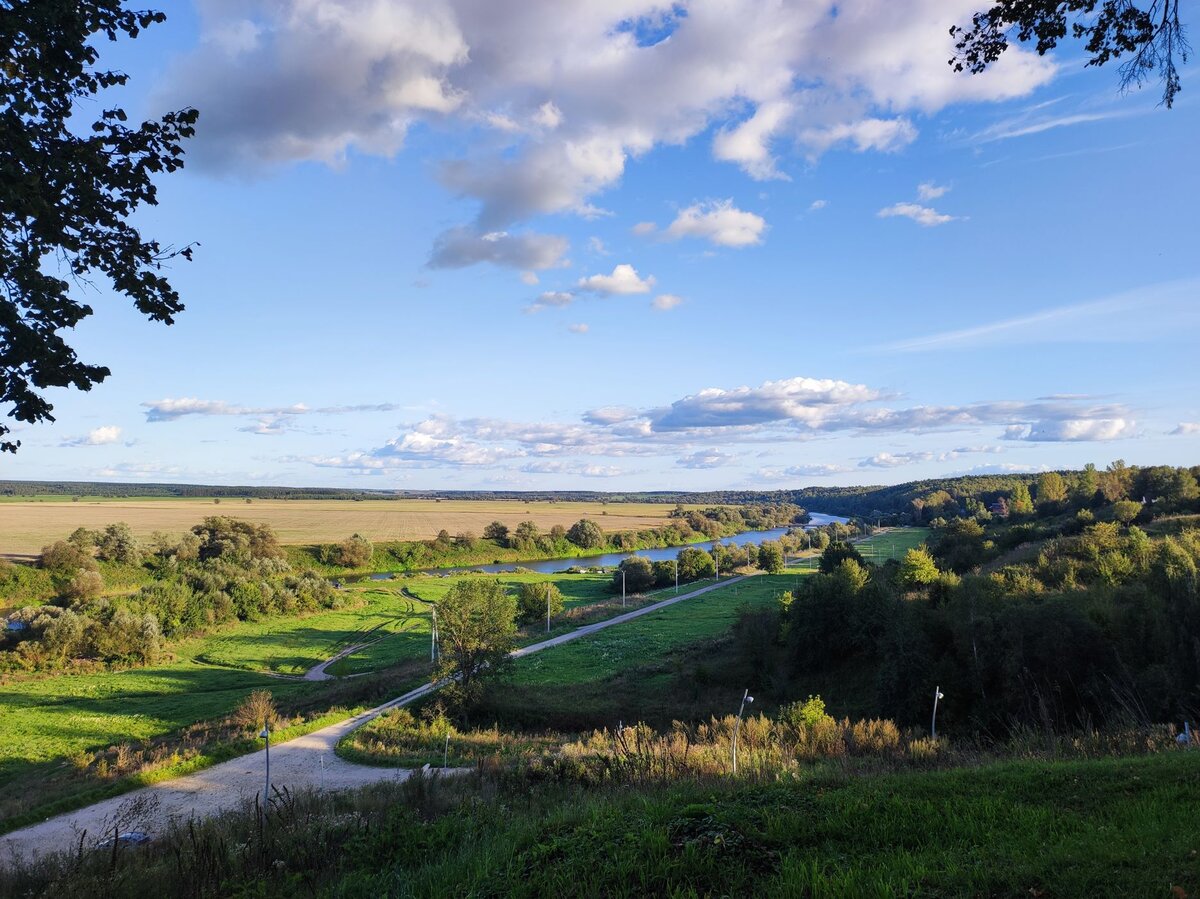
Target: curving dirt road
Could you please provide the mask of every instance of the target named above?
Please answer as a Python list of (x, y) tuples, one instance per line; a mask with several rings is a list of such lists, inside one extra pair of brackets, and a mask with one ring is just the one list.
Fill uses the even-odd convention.
[[(0, 864), (18, 856), (27, 858), (77, 847), (83, 834), (87, 846), (112, 835), (115, 825), (120, 831), (139, 830), (154, 834), (170, 821), (213, 815), (236, 807), (263, 790), (266, 752), (262, 750), (213, 766), (195, 774), (173, 779), (58, 816), (0, 837)], [(407, 778), (411, 771), (352, 764), (338, 757), (333, 750), (343, 737), (388, 710), (411, 703), (439, 688), (430, 682), (356, 716), (277, 745), (270, 750), (272, 788), (339, 790)], [(664, 600), (514, 651), (511, 657), (518, 658), (581, 638), (745, 579), (737, 577)]]

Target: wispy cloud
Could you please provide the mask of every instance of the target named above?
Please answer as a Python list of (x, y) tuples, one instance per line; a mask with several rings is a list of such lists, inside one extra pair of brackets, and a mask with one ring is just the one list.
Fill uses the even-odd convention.
[(908, 218), (924, 227), (933, 227), (946, 224), (959, 219), (959, 217), (939, 212), (935, 208), (923, 206), (917, 203), (903, 202), (878, 210), (877, 216), (881, 218), (898, 217)]
[[(891, 352), (921, 352), (934, 349), (965, 348), (999, 344), (1018, 340), (1024, 343), (1041, 342), (1125, 341), (1161, 338), (1164, 322), (1169, 322), (1174, 333), (1180, 336), (1200, 328), (1200, 313), (1197, 309), (1197, 301), (1200, 297), (1200, 278), (1150, 286), (1096, 301), (1057, 307), (970, 327), (895, 341), (873, 348)], [(1152, 308), (1157, 310), (1155, 315), (1146, 314)]]
[(336, 415), (366, 412), (386, 412), (402, 410), (407, 407), (392, 403), (331, 406), (313, 408), (301, 403), (288, 406), (258, 407), (237, 405), (220, 400), (206, 400), (194, 398), (170, 398), (142, 403), (148, 422), (160, 422), (173, 421), (188, 416), (238, 416), (273, 417), (307, 415)]
[(1096, 113), (1079, 113), (1060, 116), (1041, 118), (1031, 121), (1024, 118), (1010, 119), (995, 123), (974, 135), (973, 139), (974, 143), (986, 143), (1037, 134), (1054, 129), (1124, 117), (1137, 114), (1140, 110), (1120, 109)]

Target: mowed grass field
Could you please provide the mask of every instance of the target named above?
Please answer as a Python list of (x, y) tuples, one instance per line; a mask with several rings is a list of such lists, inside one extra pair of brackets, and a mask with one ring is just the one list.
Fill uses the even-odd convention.
[[(922, 527), (895, 527), (870, 537), (854, 541), (854, 546), (867, 562), (880, 564), (891, 559), (900, 560), (908, 550), (916, 547), (927, 541), (930, 535), (930, 529)], [(815, 570), (819, 565), (819, 553), (794, 560), (791, 566), (801, 570)]]
[(450, 533), (473, 532), (478, 538), (487, 524), (497, 519), (514, 528), (522, 520), (532, 520), (544, 531), (556, 525), (568, 527), (583, 517), (596, 520), (605, 531), (649, 528), (664, 524), (674, 504), (436, 500), (259, 500), (183, 498), (141, 498), (135, 499), (49, 497), (0, 501), (0, 555), (33, 555), (48, 543), (65, 538), (78, 527), (97, 529), (116, 522), (126, 522), (140, 539), (157, 532), (180, 535), (209, 515), (224, 515), (270, 525), (284, 544), (309, 544), (339, 541), (357, 532), (375, 542), (433, 539), (443, 528)]
[[(627, 623), (519, 660), (511, 678), (513, 684), (530, 686), (575, 685), (602, 680), (629, 668), (659, 659), (679, 648), (721, 636), (729, 631), (742, 609), (774, 604), (782, 594), (792, 589), (796, 578), (780, 575), (753, 577), (641, 617)], [(712, 582), (699, 582), (688, 586), (695, 589)]]
[[(283, 707), (292, 701), (317, 711), (342, 703), (339, 687), (354, 684), (371, 690), (371, 680), (305, 682), (295, 678), (349, 646), (370, 642), (369, 646), (329, 669), (334, 676), (378, 672), (400, 692), (422, 683), (430, 676), (430, 602), (442, 597), (459, 578), (424, 577), (360, 582), (344, 587), (352, 607), (300, 617), (237, 623), (206, 637), (179, 642), (168, 647), (173, 658), (152, 667), (131, 670), (0, 679), (0, 830), (6, 818), (26, 814), (34, 807), (114, 785), (75, 771), (72, 758), (122, 744), (138, 745), (161, 739), (172, 740), (188, 726), (225, 718), (255, 689), (268, 689)], [(498, 576), (510, 587), (522, 581), (553, 582), (563, 593), (569, 610), (613, 600), (605, 575), (542, 575), (530, 573)], [(532, 642), (545, 636), (535, 627), (521, 642)], [(575, 626), (565, 618), (555, 622), (555, 633)]]
[(881, 563), (890, 559), (901, 560), (908, 550), (917, 547), (928, 540), (931, 531), (927, 528), (915, 527), (892, 528), (885, 532), (874, 535), (854, 545), (867, 561)]

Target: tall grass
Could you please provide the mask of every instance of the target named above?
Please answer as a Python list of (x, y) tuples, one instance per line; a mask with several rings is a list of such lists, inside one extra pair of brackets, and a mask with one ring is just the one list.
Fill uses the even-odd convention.
[[(826, 774), (774, 783), (699, 777), (584, 785), (535, 779), (528, 771), (480, 772), (456, 778), (422, 778), (339, 795), (277, 793), (265, 808), (251, 804), (214, 820), (173, 822), (148, 848), (98, 847), (105, 834), (87, 835), (70, 854), (0, 868), (0, 895), (72, 899), (76, 897), (477, 896), (892, 896), (1175, 896), (1192, 894), (1200, 880), (1192, 821), (1200, 789), (1190, 754), (1179, 752), (1150, 757), (1053, 763), (1023, 761), (956, 770), (855, 777)], [(139, 809), (127, 809), (115, 827), (137, 828)]]

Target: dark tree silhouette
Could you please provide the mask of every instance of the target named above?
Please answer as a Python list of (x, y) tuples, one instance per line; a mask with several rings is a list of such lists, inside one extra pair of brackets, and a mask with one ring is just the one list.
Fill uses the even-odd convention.
[[(130, 129), (124, 109), (103, 107), (95, 120), (83, 118), (100, 91), (127, 83), (127, 74), (97, 68), (97, 39), (136, 38), (142, 30), (165, 19), (163, 12), (124, 10), (122, 0), (0, 0), (0, 288), (0, 404), (8, 408), (7, 417), (30, 423), (55, 420), (44, 389), (67, 386), (86, 391), (111, 373), (107, 367), (82, 362), (60, 334), (93, 313), (92, 308), (71, 295), (92, 286), (88, 279), (100, 274), (150, 319), (170, 324), (183, 307), (178, 294), (161, 273), (163, 262), (177, 256), (191, 259), (191, 246), (175, 250), (143, 237), (127, 220), (140, 205), (157, 203), (153, 175), (182, 168), (182, 142), (193, 135), (198, 112), (186, 108)], [(15, 452), (20, 442), (2, 439), (12, 427), (0, 424), (0, 451)]]
[(1185, 64), (1191, 51), (1179, 13), (1180, 0), (1151, 0), (1147, 3), (1130, 0), (1000, 0), (985, 11), (974, 14), (970, 27), (952, 26), (949, 33), (956, 38), (956, 55), (949, 62), (957, 70), (978, 74), (1000, 58), (1014, 37), (1022, 43), (1035, 42), (1036, 51), (1042, 56), (1068, 36), (1085, 42), (1089, 66), (1102, 66), (1114, 60), (1124, 59), (1118, 70), (1122, 91), (1140, 86), (1156, 72), (1163, 87), (1162, 103), (1170, 108), (1182, 86), (1175, 58)]

